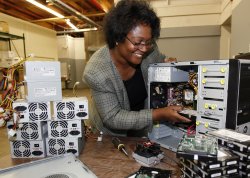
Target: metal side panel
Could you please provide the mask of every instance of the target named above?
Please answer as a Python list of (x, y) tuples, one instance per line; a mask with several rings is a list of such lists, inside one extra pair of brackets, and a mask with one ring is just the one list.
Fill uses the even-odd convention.
[(27, 163), (12, 167), (6, 169), (0, 170), (0, 178), (16, 178), (14, 177), (23, 178), (36, 178), (57, 177), (78, 178), (97, 178), (97, 177), (91, 170), (72, 154), (67, 154), (59, 156), (50, 158), (48, 158), (44, 159)]

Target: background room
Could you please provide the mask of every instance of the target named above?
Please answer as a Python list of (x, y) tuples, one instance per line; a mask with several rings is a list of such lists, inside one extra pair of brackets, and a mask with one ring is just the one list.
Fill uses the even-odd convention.
[[(5, 110), (2, 106), (6, 98), (12, 103), (15, 99), (24, 99), (27, 94), (23, 81), (27, 80), (25, 77), (25, 72), (22, 65), (25, 61), (59, 62), (60, 68), (60, 73), (59, 80), (62, 97), (86, 97), (88, 100), (88, 107), (89, 109), (88, 118), (94, 117), (91, 111), (93, 105), (90, 90), (86, 83), (81, 79), (86, 65), (93, 54), (105, 44), (105, 41), (102, 28), (105, 15), (118, 0), (89, 0), (85, 1), (77, 0), (72, 1), (66, 0), (4, 0), (0, 2), (0, 78), (1, 82), (0, 89), (0, 127), (0, 169), (1, 169), (29, 161), (27, 160), (14, 162), (11, 158), (11, 153), (8, 136), (4, 120), (5, 114)], [(250, 25), (248, 17), (250, 16), (249, 8), (250, 4), (250, 0), (152, 0), (148, 0), (159, 17), (161, 21), (161, 31), (157, 44), (161, 52), (167, 56), (176, 58), (178, 62), (234, 59), (238, 54), (247, 54), (249, 59), (250, 45)], [(4, 96), (9, 96), (6, 78), (12, 80), (12, 76), (20, 85), (18, 88), (18, 94), (16, 98), (9, 98)], [(92, 170), (96, 170), (100, 169), (108, 175), (109, 170), (105, 170), (105, 166), (96, 165), (90, 157), (95, 155), (94, 153), (85, 158)], [(135, 169), (129, 168), (125, 171), (119, 173), (124, 177), (128, 172), (132, 173)], [(87, 118), (84, 122), (89, 125), (89, 121)], [(54, 10), (54, 12), (49, 12), (47, 8)], [(106, 151), (111, 154), (110, 147), (106, 146), (110, 150)], [(82, 161), (84, 156), (80, 154), (80, 158)], [(91, 150), (87, 146), (86, 151)], [(37, 7), (36, 3), (41, 3)], [(183, 70), (188, 70), (184, 66)], [(102, 146), (97, 145), (98, 149)]]

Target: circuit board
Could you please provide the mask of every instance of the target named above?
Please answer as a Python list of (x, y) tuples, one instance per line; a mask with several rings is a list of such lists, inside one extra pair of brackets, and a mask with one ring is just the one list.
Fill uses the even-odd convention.
[(178, 155), (181, 157), (192, 157), (193, 159), (206, 158), (217, 158), (218, 144), (217, 140), (216, 138), (200, 134), (196, 134), (198, 135), (185, 135), (181, 141), (178, 147), (177, 151), (177, 155)]

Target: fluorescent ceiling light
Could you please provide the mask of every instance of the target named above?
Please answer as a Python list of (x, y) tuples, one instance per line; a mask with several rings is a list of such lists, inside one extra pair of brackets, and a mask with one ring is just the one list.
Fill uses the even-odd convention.
[(28, 1), (30, 3), (31, 3), (36, 6), (44, 10), (45, 10), (50, 13), (60, 18), (66, 18), (64, 16), (57, 12), (41, 4), (34, 0), (25, 0)]
[(68, 25), (73, 29), (75, 30), (79, 30), (75, 25), (71, 23), (69, 19), (67, 19), (65, 20)]
[[(41, 4), (38, 2), (34, 0), (25, 0), (30, 3), (31, 3), (36, 6), (42, 9), (47, 11), (48, 12), (60, 18), (64, 18), (66, 17), (61, 14), (47, 7), (42, 4)], [(75, 25), (71, 23), (69, 19), (65, 19), (66, 23), (73, 29), (75, 30), (79, 30)]]
[(58, 31), (57, 34), (65, 34), (70, 33), (81, 32), (94, 31), (99, 29), (95, 27), (92, 28), (89, 28), (79, 29), (76, 31)]

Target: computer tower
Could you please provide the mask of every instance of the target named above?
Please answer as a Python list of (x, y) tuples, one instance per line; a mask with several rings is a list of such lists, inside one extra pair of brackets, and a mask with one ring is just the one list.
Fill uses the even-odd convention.
[[(198, 61), (185, 62), (167, 63), (158, 63), (150, 65), (148, 71), (148, 94), (149, 98), (148, 105), (151, 108), (159, 108), (174, 105), (180, 105), (185, 109), (180, 114), (184, 115), (192, 120), (191, 124), (189, 125), (178, 123), (174, 124), (166, 122), (159, 122), (154, 124), (153, 130), (149, 134), (150, 140), (158, 141), (167, 148), (176, 151), (176, 147), (171, 145), (177, 145), (183, 134), (176, 134), (176, 130), (184, 134), (197, 133), (205, 133), (223, 128), (229, 128), (243, 133), (250, 134), (248, 127), (250, 126), (249, 114), (250, 108), (250, 92), (248, 92), (250, 87), (250, 60), (236, 59), (232, 59), (228, 60), (220, 60)], [(161, 128), (166, 127), (165, 132), (167, 133), (163, 133)], [(173, 141), (175, 143), (169, 143)]]

